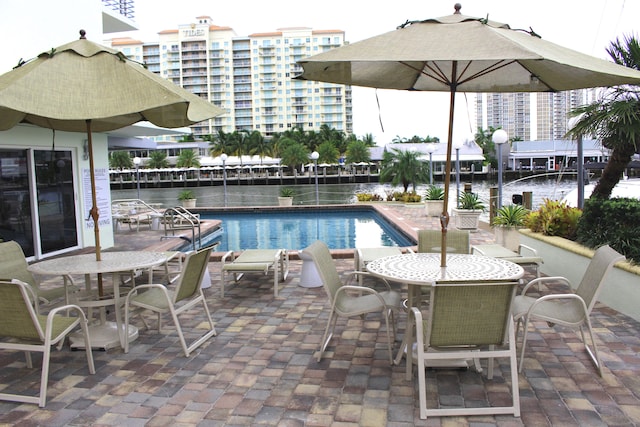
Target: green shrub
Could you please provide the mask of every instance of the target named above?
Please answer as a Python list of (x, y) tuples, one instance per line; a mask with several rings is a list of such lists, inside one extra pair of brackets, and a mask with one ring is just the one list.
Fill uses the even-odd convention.
[(480, 199), (477, 193), (463, 192), (458, 199), (459, 205), (459, 209), (468, 210), (477, 210), (486, 211), (486, 206)]
[(441, 187), (434, 185), (430, 185), (425, 192), (424, 196), (425, 200), (444, 200), (444, 189)]
[(422, 198), (422, 197), (415, 192), (407, 192), (405, 193), (401, 193), (399, 200), (406, 203), (411, 203), (420, 202)]
[(356, 196), (358, 201), (362, 202), (375, 201), (381, 201), (383, 200), (381, 196), (377, 194), (369, 193), (357, 193)]
[(586, 199), (583, 214), (577, 226), (577, 242), (594, 249), (602, 245), (607, 244), (636, 263), (640, 263), (640, 200), (625, 198), (613, 198), (608, 200), (592, 199)]
[(582, 214), (581, 210), (577, 208), (569, 207), (566, 203), (555, 200), (545, 199), (542, 206), (536, 211), (530, 213), (526, 218), (524, 222), (525, 226), (535, 232), (550, 236), (557, 236), (572, 240), (576, 240), (576, 233), (579, 219)]
[(521, 205), (515, 204), (511, 204), (509, 205), (505, 205), (500, 208), (492, 221), (492, 225), (496, 226), (511, 227), (522, 227), (526, 218), (529, 213), (529, 211)]

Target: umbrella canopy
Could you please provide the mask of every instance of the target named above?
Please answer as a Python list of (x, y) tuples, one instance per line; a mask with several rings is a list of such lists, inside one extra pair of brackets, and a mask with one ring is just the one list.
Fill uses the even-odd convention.
[(223, 110), (151, 72), (141, 65), (126, 58), (122, 53), (86, 40), (83, 30), (80, 39), (43, 53), (33, 60), (20, 65), (0, 77), (0, 130), (7, 130), (19, 123), (27, 123), (56, 130), (87, 133), (89, 146), (92, 199), (91, 215), (93, 219), (96, 242), (96, 257), (100, 261), (100, 243), (91, 133), (115, 130), (140, 121), (148, 121), (157, 126), (171, 128), (187, 126), (223, 114)]
[(405, 23), (396, 30), (312, 56), (298, 62), (303, 68), (303, 73), (296, 78), (377, 88), (419, 91), (446, 91), (450, 93), (450, 107), (445, 179), (445, 195), (443, 212), (441, 217), (442, 235), (441, 265), (446, 267), (446, 232), (448, 224), (448, 199), (450, 179), (455, 92), (534, 92), (559, 91), (595, 87), (605, 87), (624, 84), (640, 84), (640, 72), (600, 59), (574, 51), (544, 40), (532, 31), (514, 30), (509, 25), (460, 14), (461, 5), (455, 4), (456, 12), (452, 15), (439, 18)]

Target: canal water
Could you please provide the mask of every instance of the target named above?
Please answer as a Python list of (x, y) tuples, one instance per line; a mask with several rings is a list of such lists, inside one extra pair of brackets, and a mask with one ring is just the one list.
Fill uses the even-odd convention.
[[(376, 193), (384, 199), (388, 193), (403, 190), (399, 187), (394, 187), (389, 184), (369, 183), (358, 184), (318, 184), (317, 192), (314, 184), (287, 186), (295, 190), (294, 205), (316, 205), (316, 197), (321, 205), (334, 204), (351, 204), (357, 202), (356, 193)], [(511, 204), (513, 195), (531, 191), (533, 208), (539, 207), (545, 199), (561, 200), (568, 192), (576, 188), (577, 182), (574, 176), (551, 174), (543, 176), (538, 175), (504, 183), (502, 193), (502, 205)], [(280, 185), (226, 185), (226, 206), (277, 206)], [(178, 195), (185, 188), (164, 188), (160, 189), (140, 189), (138, 198), (138, 190), (111, 190), (111, 200), (121, 199), (139, 198), (149, 203), (159, 203), (166, 207), (179, 206)], [(198, 207), (225, 207), (225, 190), (223, 186), (208, 186), (206, 187), (189, 187), (196, 195)], [(478, 194), (488, 207), (490, 188), (497, 187), (497, 183), (489, 180), (465, 183), (471, 186), (471, 191)], [(455, 179), (451, 181), (449, 206), (456, 207), (456, 186)], [(416, 188), (418, 194), (424, 195), (427, 185), (421, 185)], [(460, 191), (464, 191), (464, 182), (459, 185)]]

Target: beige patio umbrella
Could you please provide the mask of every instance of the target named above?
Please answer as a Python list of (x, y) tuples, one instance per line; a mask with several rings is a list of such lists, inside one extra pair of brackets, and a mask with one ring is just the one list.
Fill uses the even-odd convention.
[(100, 261), (100, 239), (92, 141), (92, 132), (103, 132), (117, 129), (142, 121), (148, 121), (160, 127), (173, 128), (191, 125), (224, 113), (225, 111), (151, 72), (139, 63), (129, 60), (120, 52), (88, 41), (82, 29), (80, 39), (43, 53), (33, 60), (23, 63), (0, 77), (0, 130), (7, 130), (19, 123), (26, 123), (61, 131), (86, 132), (88, 141), (91, 181), (92, 201), (91, 216), (94, 221), (96, 257)]
[(445, 91), (450, 93), (448, 144), (446, 160), (444, 209), (441, 217), (442, 239), (441, 266), (446, 267), (446, 233), (449, 219), (448, 212), (455, 96), (456, 92), (551, 92), (594, 87), (605, 87), (624, 84), (640, 84), (640, 72), (571, 50), (544, 40), (532, 31), (514, 30), (506, 24), (460, 14), (461, 4), (455, 4), (455, 14), (439, 18), (405, 23), (393, 31), (344, 46), (298, 61), (304, 72), (296, 78), (360, 86), (415, 91)]

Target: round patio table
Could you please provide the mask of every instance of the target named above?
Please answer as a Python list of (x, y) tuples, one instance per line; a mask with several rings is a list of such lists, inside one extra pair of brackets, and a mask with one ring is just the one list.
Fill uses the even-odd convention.
[[(100, 324), (90, 326), (89, 334), (92, 347), (106, 349), (119, 345), (124, 349), (124, 342), (125, 326), (122, 320), (120, 291), (119, 287), (121, 274), (128, 274), (141, 269), (149, 269), (161, 265), (167, 261), (169, 252), (127, 251), (120, 251), (116, 252), (102, 252), (100, 261), (96, 261), (96, 253), (67, 256), (45, 260), (30, 265), (28, 269), (35, 274), (67, 276), (72, 275), (85, 275), (85, 287), (92, 299), (78, 301), (78, 305), (93, 308), (114, 305), (116, 322), (106, 322), (102, 313)], [(113, 274), (113, 295), (105, 298), (90, 292), (92, 284), (91, 276), (98, 274)], [(72, 334), (69, 336), (72, 348), (79, 348), (84, 347), (84, 340)], [(137, 328), (129, 326), (129, 341), (135, 340), (139, 334)]]

